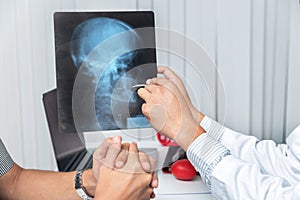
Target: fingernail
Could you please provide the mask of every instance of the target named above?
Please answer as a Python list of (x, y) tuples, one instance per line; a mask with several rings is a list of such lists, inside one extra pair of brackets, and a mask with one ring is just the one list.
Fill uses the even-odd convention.
[(117, 168), (121, 168), (124, 164), (124, 162), (122, 161), (117, 161), (115, 165), (116, 165)]
[(120, 139), (119, 137), (115, 136), (113, 138), (113, 143), (115, 143), (115, 144), (119, 143)]
[(136, 146), (137, 149), (138, 147), (138, 146), (136, 142), (132, 142), (132, 145)]
[(158, 180), (156, 179), (152, 181), (151, 185), (154, 189), (155, 188), (158, 186)]
[(151, 79), (148, 79), (146, 82), (147, 85), (151, 84)]
[(151, 168), (149, 163), (148, 162), (144, 162), (146, 163), (143, 163), (144, 170), (149, 171), (150, 171)]

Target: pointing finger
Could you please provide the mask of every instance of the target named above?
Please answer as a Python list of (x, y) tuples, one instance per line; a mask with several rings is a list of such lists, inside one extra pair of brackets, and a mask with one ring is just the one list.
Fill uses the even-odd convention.
[(149, 91), (144, 88), (140, 88), (137, 92), (140, 97), (146, 102), (147, 102), (147, 100), (151, 94)]

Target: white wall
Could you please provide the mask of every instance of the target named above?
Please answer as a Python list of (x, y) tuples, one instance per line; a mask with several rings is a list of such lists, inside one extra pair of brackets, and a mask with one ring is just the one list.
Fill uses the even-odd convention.
[[(195, 76), (192, 68), (179, 57), (158, 51), (158, 63), (171, 65), (179, 73), (183, 76), (193, 89), (194, 100), (200, 109), (209, 115), (222, 121), (222, 102), (226, 100), (226, 107), (225, 124), (234, 129), (266, 139), (270, 138), (281, 143), (287, 134), (300, 122), (300, 109), (297, 104), (300, 100), (299, 87), (300, 81), (297, 77), (300, 72), (300, 6), (297, 0), (229, 0), (225, 1), (217, 0), (43, 0), (14, 0), (8, 1), (0, 0), (0, 89), (1, 93), (0, 106), (1, 137), (15, 160), (23, 166), (33, 168), (54, 169), (53, 151), (50, 144), (50, 139), (41, 100), (41, 94), (46, 91), (55, 87), (54, 47), (52, 13), (61, 10), (155, 10), (157, 26), (178, 31), (202, 45), (218, 67), (221, 78), (214, 76), (217, 103), (212, 102), (206, 90), (204, 82)], [(178, 41), (177, 45), (181, 45), (185, 55), (185, 41)], [(221, 94), (221, 83), (225, 89), (225, 100)], [(172, 49), (172, 38), (166, 42)]]

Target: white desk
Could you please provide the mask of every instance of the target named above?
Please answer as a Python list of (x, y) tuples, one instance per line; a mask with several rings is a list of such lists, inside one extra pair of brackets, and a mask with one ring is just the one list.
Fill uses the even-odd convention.
[(155, 200), (169, 200), (173, 199), (180, 200), (182, 199), (187, 200), (191, 199), (192, 200), (198, 200), (206, 199), (204, 200), (214, 199), (214, 198), (210, 193), (206, 186), (201, 180), (199, 176), (197, 176), (194, 180), (190, 181), (181, 181), (176, 179), (173, 175), (169, 174), (158, 173), (159, 181), (159, 187), (155, 190), (156, 196)]

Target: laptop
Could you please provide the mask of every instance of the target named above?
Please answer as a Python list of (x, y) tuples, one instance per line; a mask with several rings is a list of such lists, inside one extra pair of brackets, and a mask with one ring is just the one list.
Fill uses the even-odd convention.
[(49, 130), (51, 137), (53, 147), (58, 168), (58, 170), (63, 172), (92, 168), (92, 155), (91, 150), (87, 150), (84, 139), (83, 133), (59, 133), (58, 128), (58, 124), (57, 101), (57, 91), (58, 90), (54, 89), (50, 91), (43, 94), (43, 102), (48, 124)]
[[(57, 99), (57, 91), (58, 90), (54, 89), (43, 94), (43, 102), (47, 120), (50, 134), (58, 169), (60, 171), (65, 172), (83, 169), (87, 169), (92, 168), (92, 162), (93, 158), (92, 154), (95, 149), (87, 149), (84, 138), (83, 133), (60, 133), (58, 127)], [(146, 148), (140, 148), (139, 150), (144, 152), (155, 159), (159, 158), (158, 157), (157, 152), (157, 148), (148, 147)]]

